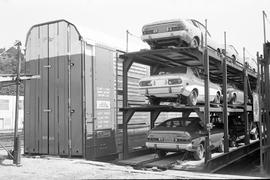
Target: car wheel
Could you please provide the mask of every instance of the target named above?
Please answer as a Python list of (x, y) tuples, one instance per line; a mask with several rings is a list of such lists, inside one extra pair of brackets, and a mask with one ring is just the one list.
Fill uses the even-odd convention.
[(197, 103), (198, 98), (198, 94), (196, 90), (192, 90), (189, 96), (188, 97), (188, 105), (193, 106), (195, 106)]
[(199, 43), (197, 39), (195, 38), (193, 38), (190, 44), (190, 47), (194, 48), (198, 48), (199, 47)]
[(235, 93), (234, 93), (232, 98), (231, 99), (229, 103), (232, 104), (236, 104), (237, 97)]
[(255, 132), (255, 133), (250, 135), (250, 139), (253, 140), (257, 140), (259, 138), (259, 134), (257, 128)]
[(224, 152), (224, 141), (222, 140), (220, 144), (217, 148), (217, 151), (220, 152)]
[(229, 142), (229, 146), (232, 147), (236, 147), (237, 145), (236, 141), (236, 137), (232, 137), (232, 138)]
[(161, 150), (157, 150), (157, 154), (159, 158), (161, 158), (165, 157), (167, 153), (165, 151)]
[(193, 151), (193, 158), (196, 160), (200, 160), (204, 158), (205, 150), (203, 144), (200, 144), (200, 145), (194, 153)]
[(218, 91), (215, 97), (213, 103), (214, 101), (214, 103), (219, 105), (221, 101), (220, 93)]
[(160, 104), (160, 100), (158, 99), (153, 97), (149, 97), (149, 101), (150, 105), (159, 105)]

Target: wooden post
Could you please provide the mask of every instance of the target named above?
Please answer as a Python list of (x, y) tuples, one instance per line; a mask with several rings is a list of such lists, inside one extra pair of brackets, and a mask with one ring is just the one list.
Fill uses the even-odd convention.
[(15, 115), (15, 119), (14, 136), (14, 155), (13, 164), (19, 165), (21, 162), (21, 157), (20, 144), (20, 140), (18, 134), (18, 124), (19, 106), (19, 89), (20, 81), (21, 63), (21, 52), (20, 45), (21, 47), (21, 42), (17, 42), (16, 44), (18, 53), (17, 71), (16, 86), (16, 100)]

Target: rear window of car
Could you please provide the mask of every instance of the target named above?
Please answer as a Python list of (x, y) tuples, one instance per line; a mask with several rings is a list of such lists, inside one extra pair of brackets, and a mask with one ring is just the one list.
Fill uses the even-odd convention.
[(160, 127), (166, 127), (170, 128), (179, 127), (185, 127), (189, 125), (190, 123), (191, 125), (191, 121), (183, 119), (172, 119), (174, 120), (169, 120), (164, 122), (157, 126)]
[(159, 75), (166, 74), (178, 74), (176, 73), (186, 74), (187, 72), (187, 67), (176, 67), (172, 68), (161, 68), (158, 72)]

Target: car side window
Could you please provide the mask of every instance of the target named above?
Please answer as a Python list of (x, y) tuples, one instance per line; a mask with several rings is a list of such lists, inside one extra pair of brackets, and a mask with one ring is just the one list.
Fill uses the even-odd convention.
[(171, 127), (171, 125), (172, 121), (167, 121), (165, 125), (165, 127)]
[(180, 127), (181, 125), (180, 126), (180, 121), (176, 121), (178, 120), (174, 121), (173, 122), (172, 127)]

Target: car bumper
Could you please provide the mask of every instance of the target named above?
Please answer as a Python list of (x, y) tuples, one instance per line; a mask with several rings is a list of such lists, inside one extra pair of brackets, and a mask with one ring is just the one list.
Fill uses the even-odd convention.
[(157, 149), (173, 151), (183, 151), (181, 150), (191, 151), (193, 152), (197, 150), (199, 148), (191, 143), (184, 144), (168, 143), (151, 142), (146, 142), (146, 147), (150, 149)]
[(141, 88), (139, 91), (139, 93), (147, 96), (164, 97), (177, 97), (179, 95), (189, 96), (187, 95), (191, 94), (182, 87), (184, 86), (178, 86), (176, 87), (167, 87), (151, 88)]
[(182, 31), (178, 31), (168, 32), (153, 34), (146, 35), (142, 35), (142, 40), (145, 41), (158, 40), (174, 38), (178, 38), (182, 40), (183, 41), (184, 41), (189, 44), (191, 42), (192, 38), (192, 36), (191, 38), (187, 31), (183, 30)]

